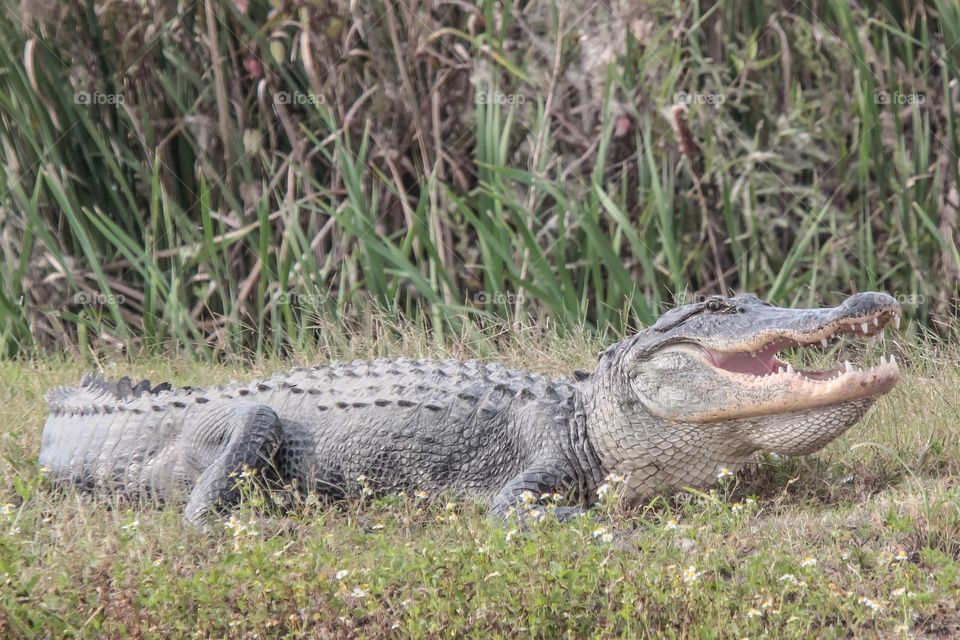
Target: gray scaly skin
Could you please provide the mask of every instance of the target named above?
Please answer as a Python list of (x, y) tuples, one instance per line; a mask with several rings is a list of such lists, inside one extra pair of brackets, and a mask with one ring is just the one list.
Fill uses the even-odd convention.
[[(590, 504), (609, 473), (626, 477), (624, 499), (631, 505), (654, 493), (713, 484), (720, 469), (737, 470), (760, 449), (798, 455), (816, 451), (849, 429), (900, 377), (893, 358), (865, 372), (848, 364), (826, 371), (797, 371), (776, 357), (782, 347), (825, 345), (839, 334), (873, 335), (901, 313), (896, 300), (884, 294), (864, 292), (831, 309), (782, 309), (748, 295), (710, 298), (666, 312), (656, 324), (604, 350), (594, 372), (556, 379), (487, 363), (398, 359), (334, 364), (276, 374), (268, 380), (202, 389), (180, 389), (86, 375), (78, 388), (59, 388), (48, 393), (50, 413), (42, 435), (40, 463), (53, 481), (98, 492), (167, 499), (186, 496), (185, 519), (194, 523), (238, 500), (235, 478), (244, 468), (274, 472), (285, 485), (335, 498), (357, 496), (364, 487), (378, 494), (419, 491), (481, 497), (500, 517), (546, 493), (560, 493), (579, 505)], [(559, 508), (561, 519), (582, 512), (576, 507)]]

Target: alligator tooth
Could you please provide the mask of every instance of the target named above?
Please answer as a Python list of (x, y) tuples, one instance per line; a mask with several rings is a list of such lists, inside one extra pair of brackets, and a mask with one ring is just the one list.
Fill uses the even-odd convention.
[(894, 319), (895, 327), (898, 331), (900, 328), (901, 317), (900, 314), (895, 314)]
[(794, 374), (795, 372), (793, 365), (790, 363), (787, 364), (787, 368), (786, 370), (788, 374)]
[(854, 324), (850, 324), (851, 333), (852, 332), (856, 332), (856, 327)]
[(854, 368), (849, 360), (845, 360), (845, 371), (849, 373), (854, 372), (856, 368)]
[(879, 317), (874, 317), (873, 321), (874, 327), (879, 326)]
[(778, 374), (781, 374), (786, 372), (786, 370), (782, 365), (778, 367)]
[(867, 322), (863, 322), (862, 324), (861, 322), (861, 328), (864, 334), (868, 333), (869, 327), (868, 323)]
[(823, 347), (826, 348), (829, 346), (829, 343), (827, 338), (822, 338), (820, 342)]
[(890, 365), (891, 365), (896, 368), (897, 366), (895, 359), (893, 354), (891, 354), (890, 359)]

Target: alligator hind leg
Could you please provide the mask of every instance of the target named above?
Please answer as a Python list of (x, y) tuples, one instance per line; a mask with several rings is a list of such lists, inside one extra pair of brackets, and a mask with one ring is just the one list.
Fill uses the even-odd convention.
[(281, 441), (282, 426), (277, 414), (269, 406), (247, 402), (233, 402), (227, 407), (215, 407), (199, 416), (189, 446), (195, 447), (195, 451), (186, 453), (200, 460), (210, 460), (197, 479), (191, 492), (184, 513), (185, 520), (192, 524), (198, 524), (216, 507), (234, 505), (240, 498), (236, 477), (246, 468), (262, 472), (273, 460)]

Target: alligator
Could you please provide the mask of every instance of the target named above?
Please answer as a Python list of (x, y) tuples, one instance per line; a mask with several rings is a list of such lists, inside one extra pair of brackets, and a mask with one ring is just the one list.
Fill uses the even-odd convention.
[(203, 523), (210, 514), (224, 513), (240, 499), (237, 476), (270, 472), (293, 491), (338, 499), (405, 492), (479, 497), (500, 517), (520, 513), (547, 496), (554, 500), (559, 519), (579, 515), (596, 500), (600, 488), (612, 474), (623, 479), (621, 499), (628, 505), (686, 487), (708, 487), (728, 471), (733, 473), (762, 451), (798, 456), (819, 450), (859, 421), (878, 397), (892, 390), (900, 375), (893, 355), (868, 369), (847, 362), (826, 370), (800, 368), (778, 357), (785, 348), (827, 348), (847, 334), (872, 338), (892, 322), (899, 326), (901, 307), (890, 295), (870, 292), (853, 295), (835, 308), (795, 309), (777, 307), (750, 294), (710, 297), (668, 310), (652, 325), (601, 351), (595, 370), (557, 379), (481, 361), (382, 359), (295, 369), (263, 380), (205, 388), (175, 387), (86, 374), (78, 387), (54, 389), (48, 393), (49, 415), (43, 431), (39, 462), (51, 481), (93, 492), (185, 502), (183, 514), (189, 523)]

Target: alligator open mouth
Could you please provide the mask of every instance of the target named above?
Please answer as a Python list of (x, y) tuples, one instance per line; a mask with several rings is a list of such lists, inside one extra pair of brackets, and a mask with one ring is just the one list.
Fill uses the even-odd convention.
[(732, 350), (721, 350), (702, 346), (714, 367), (743, 379), (737, 382), (748, 382), (752, 378), (754, 384), (791, 382), (824, 385), (821, 389), (809, 389), (814, 393), (821, 392), (835, 401), (884, 393), (894, 386), (899, 377), (899, 370), (894, 356), (881, 356), (879, 365), (871, 367), (862, 367), (847, 360), (829, 369), (805, 369), (796, 367), (780, 357), (781, 351), (792, 348), (828, 348), (845, 334), (868, 338), (880, 335), (890, 322), (899, 329), (900, 317), (899, 308), (883, 308), (864, 316), (840, 318), (808, 331), (783, 329), (765, 332), (745, 339)]

